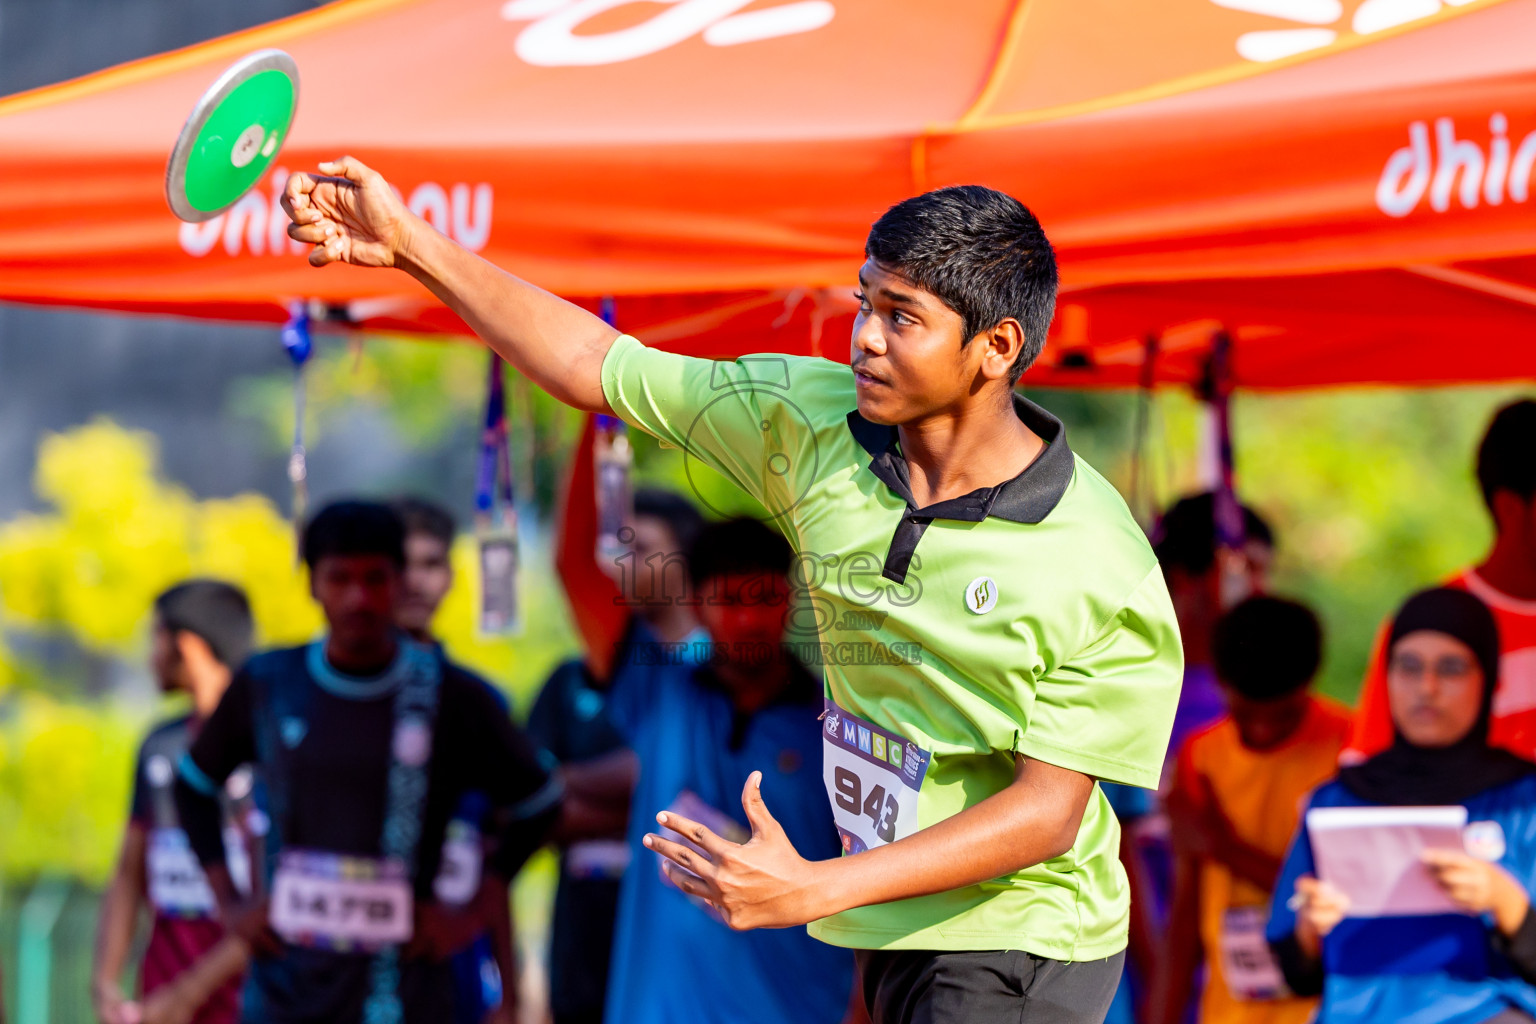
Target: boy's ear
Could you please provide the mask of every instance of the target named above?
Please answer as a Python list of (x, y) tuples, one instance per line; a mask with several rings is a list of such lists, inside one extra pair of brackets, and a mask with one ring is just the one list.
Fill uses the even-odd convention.
[(981, 368), (982, 375), (989, 380), (1008, 379), (1026, 340), (1022, 325), (1018, 320), (1009, 317), (983, 332), (977, 338), (985, 347)]
[(212, 650), (209, 644), (200, 636), (188, 630), (180, 630), (175, 635), (175, 643), (181, 662), (191, 670), (200, 671), (212, 665), (222, 664)]

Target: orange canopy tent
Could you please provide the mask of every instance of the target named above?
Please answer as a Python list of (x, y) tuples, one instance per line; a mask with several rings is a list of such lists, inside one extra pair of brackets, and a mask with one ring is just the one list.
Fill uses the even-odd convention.
[(308, 266), (286, 239), (273, 199), (281, 172), (220, 219), (182, 226), (161, 193), (167, 152), (193, 100), (237, 56), (270, 45), (292, 53), (302, 76), (299, 118), (280, 163), (298, 169), (348, 151), (379, 168), (433, 224), (498, 264), (569, 297), (616, 296), (620, 324), (656, 344), (716, 355), (766, 348), (844, 355), (850, 284), (869, 222), (894, 200), (943, 183), (984, 182), (1022, 197), (1040, 215), (1062, 259), (1064, 289), (1054, 342), (1033, 383), (1128, 383), (1138, 379), (1147, 336), (1160, 337), (1159, 378), (1198, 378), (1215, 325), (1231, 332), (1237, 383), (1264, 388), (1364, 381), (1490, 380), (1536, 375), (1536, 263), (1526, 256), (1536, 238), (1536, 0), (848, 0), (347, 0), (285, 21), (0, 102), (0, 299), (276, 323), (294, 300), (312, 300), (362, 328), (453, 333), (464, 327), (403, 274)]

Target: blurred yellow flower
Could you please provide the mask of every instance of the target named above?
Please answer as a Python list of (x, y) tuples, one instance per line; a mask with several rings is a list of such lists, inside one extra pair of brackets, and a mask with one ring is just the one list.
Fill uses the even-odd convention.
[(251, 599), (262, 643), (298, 642), (316, 634), (321, 623), (295, 559), (293, 528), (267, 498), (254, 494), (200, 501), (160, 477), (155, 437), (99, 419), (83, 427), (46, 437), (40, 446), (34, 484), (37, 495), (53, 506), (54, 512), (21, 516), (0, 526), (0, 608), (10, 625), (68, 632), (84, 646), (101, 654), (132, 655), (139, 647), (151, 602), (163, 589), (190, 576), (214, 576), (244, 586)]

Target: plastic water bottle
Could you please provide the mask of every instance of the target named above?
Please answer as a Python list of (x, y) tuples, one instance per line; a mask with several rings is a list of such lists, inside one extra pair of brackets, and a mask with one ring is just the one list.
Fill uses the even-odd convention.
[(614, 572), (619, 562), (630, 550), (633, 543), (631, 473), (633, 455), (624, 424), (615, 417), (600, 414), (597, 418), (594, 455), (595, 487), (597, 510), (597, 534), (595, 557), (606, 572)]

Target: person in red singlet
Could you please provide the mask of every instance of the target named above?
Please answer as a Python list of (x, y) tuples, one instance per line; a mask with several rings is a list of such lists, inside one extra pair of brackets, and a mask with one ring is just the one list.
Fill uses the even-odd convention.
[[(1475, 471), (1495, 528), (1494, 544), (1481, 564), (1456, 574), (1444, 585), (1472, 592), (1492, 610), (1501, 640), (1499, 683), (1494, 702), (1489, 742), (1527, 759), (1536, 759), (1536, 399), (1524, 399), (1506, 405), (1496, 413), (1480, 446)], [(1351, 739), (1341, 758), (1346, 764), (1360, 761), (1390, 746), (1393, 727), (1387, 707), (1385, 625), (1379, 634), (1361, 691), (1361, 699)]]

